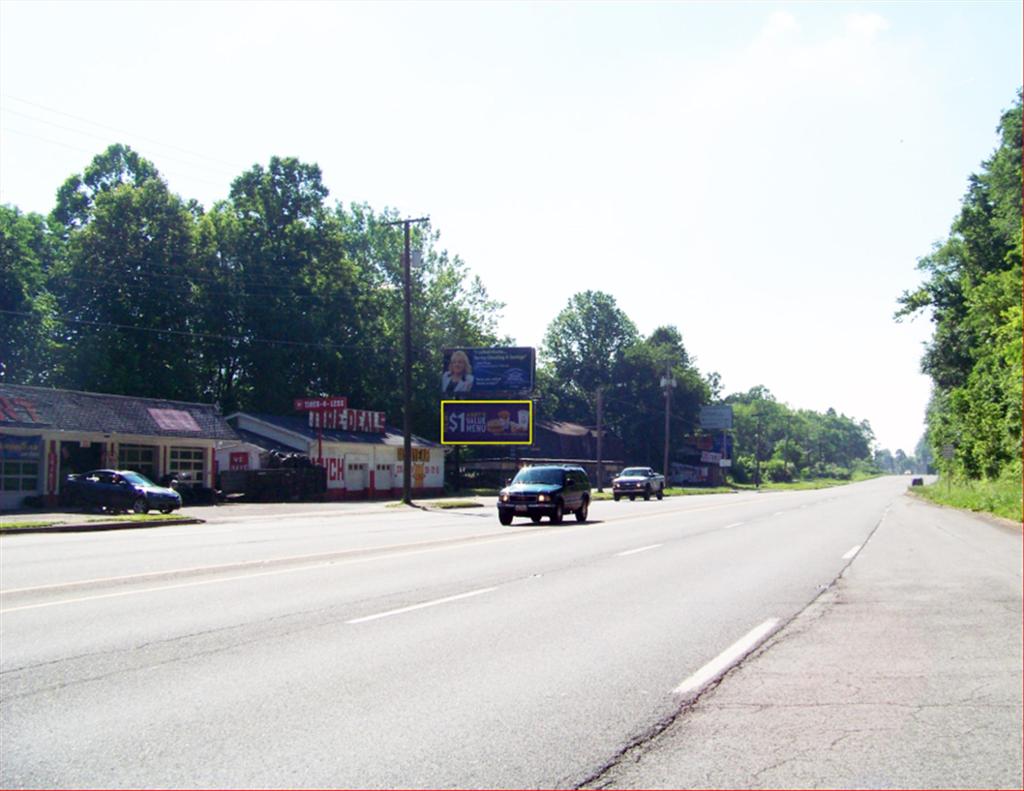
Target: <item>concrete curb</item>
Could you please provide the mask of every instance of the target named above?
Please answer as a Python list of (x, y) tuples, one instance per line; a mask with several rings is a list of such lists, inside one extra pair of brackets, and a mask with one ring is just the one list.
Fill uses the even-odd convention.
[(177, 519), (146, 522), (129, 522), (131, 521), (60, 524), (21, 528), (13, 527), (0, 527), (0, 535), (82, 532), (130, 529), (149, 529), (158, 527), (195, 524), (206, 524), (205, 520), (190, 517)]

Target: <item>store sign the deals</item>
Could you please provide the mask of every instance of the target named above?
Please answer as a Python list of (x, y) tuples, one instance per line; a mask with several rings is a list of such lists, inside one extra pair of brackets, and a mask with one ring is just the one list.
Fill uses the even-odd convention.
[(494, 401), (446, 400), (441, 402), (441, 444), (470, 444), (485, 445), (532, 444), (532, 400)]

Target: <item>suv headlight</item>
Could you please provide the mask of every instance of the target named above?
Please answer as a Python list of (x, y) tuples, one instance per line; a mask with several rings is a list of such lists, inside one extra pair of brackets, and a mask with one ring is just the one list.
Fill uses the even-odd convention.
[(550, 495), (541, 494), (539, 495), (538, 496), (538, 502), (541, 503), (548, 502), (550, 499)]
[(508, 502), (509, 500), (509, 494), (507, 493), (501, 493), (499, 498), (501, 502)]

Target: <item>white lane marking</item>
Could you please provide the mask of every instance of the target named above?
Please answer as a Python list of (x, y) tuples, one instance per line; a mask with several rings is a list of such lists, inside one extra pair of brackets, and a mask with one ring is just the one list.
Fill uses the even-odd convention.
[(779, 618), (772, 618), (757, 626), (696, 672), (685, 680), (673, 690), (674, 694), (681, 695), (687, 694), (701, 689), (709, 683), (723, 674), (760, 644), (779, 623)]
[(727, 525), (722, 529), (730, 529), (741, 526), (746, 523), (741, 521), (741, 522), (732, 523), (732, 524)]
[(842, 557), (843, 560), (850, 560), (859, 552), (863, 545), (856, 545), (846, 552)]
[(480, 595), (494, 591), (498, 587), (489, 587), (491, 588), (480, 589), (468, 592), (397, 609), (349, 620), (344, 623), (348, 624), (358, 624), (434, 606)]
[(617, 553), (616, 557), (617, 556), (622, 557), (646, 551), (658, 548), (664, 545), (662, 544), (655, 544)]

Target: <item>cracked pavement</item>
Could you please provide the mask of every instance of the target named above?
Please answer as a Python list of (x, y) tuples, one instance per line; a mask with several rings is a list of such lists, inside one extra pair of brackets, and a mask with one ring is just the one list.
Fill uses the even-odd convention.
[(904, 497), (896, 501), (881, 525), (841, 577), (799, 616), (680, 713), (672, 724), (650, 740), (629, 750), (589, 788), (1022, 788), (1022, 774), (1022, 539), (1019, 525), (996, 525), (977, 516)]

